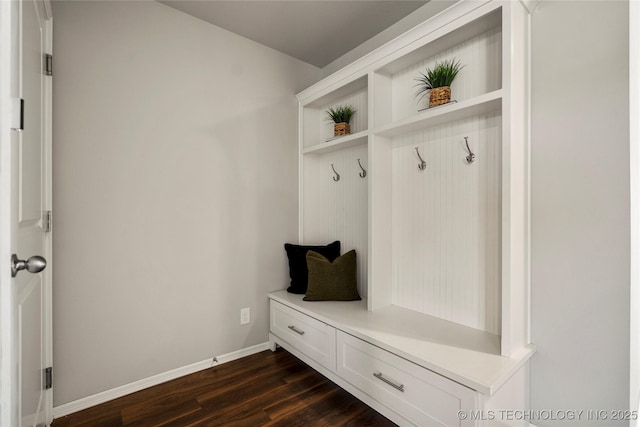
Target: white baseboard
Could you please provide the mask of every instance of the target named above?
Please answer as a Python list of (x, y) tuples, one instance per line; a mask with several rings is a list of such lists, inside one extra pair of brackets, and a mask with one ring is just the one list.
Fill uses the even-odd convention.
[(269, 349), (269, 341), (220, 356), (216, 356), (215, 363), (211, 358), (159, 374), (102, 392), (58, 406), (53, 408), (53, 413), (54, 419), (62, 417), (88, 408), (168, 381), (215, 366), (257, 353)]

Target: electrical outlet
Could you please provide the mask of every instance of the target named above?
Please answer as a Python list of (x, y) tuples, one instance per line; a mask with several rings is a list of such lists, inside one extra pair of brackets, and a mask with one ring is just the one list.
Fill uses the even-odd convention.
[(250, 308), (242, 308), (240, 314), (240, 324), (242, 325), (250, 323)]

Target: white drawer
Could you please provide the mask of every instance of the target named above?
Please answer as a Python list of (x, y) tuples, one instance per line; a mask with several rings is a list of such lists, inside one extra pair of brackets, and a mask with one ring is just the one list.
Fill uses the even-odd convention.
[(282, 304), (272, 300), (270, 302), (270, 331), (278, 337), (327, 368), (335, 372), (336, 350), (336, 330), (332, 327)]
[(338, 355), (337, 370), (339, 375), (364, 392), (419, 426), (454, 426), (469, 425), (467, 421), (464, 425), (458, 418), (458, 411), (475, 409), (476, 392), (435, 373), (350, 335), (338, 331), (337, 336)]

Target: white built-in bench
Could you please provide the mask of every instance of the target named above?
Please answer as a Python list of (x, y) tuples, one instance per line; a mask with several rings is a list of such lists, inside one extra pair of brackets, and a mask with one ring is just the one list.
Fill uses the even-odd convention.
[(481, 425), (481, 418), (497, 414), (489, 410), (520, 409), (527, 407), (520, 392), (515, 392), (527, 378), (526, 362), (535, 351), (533, 344), (525, 347), (521, 353), (511, 357), (500, 356), (500, 336), (395, 306), (369, 311), (365, 300), (349, 302), (309, 302), (301, 300), (303, 296), (280, 291), (270, 294), (270, 341), (273, 349), (280, 345), (335, 382), (398, 424), (431, 426), (438, 425)]

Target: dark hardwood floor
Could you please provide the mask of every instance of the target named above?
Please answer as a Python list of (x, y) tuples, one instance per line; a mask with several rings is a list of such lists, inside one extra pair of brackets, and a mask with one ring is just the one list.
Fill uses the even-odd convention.
[(277, 352), (265, 351), (167, 382), (55, 420), (51, 427), (87, 426), (104, 427), (135, 426), (173, 426), (177, 427), (198, 426), (308, 426), (394, 426), (394, 424), (284, 350), (279, 348)]

